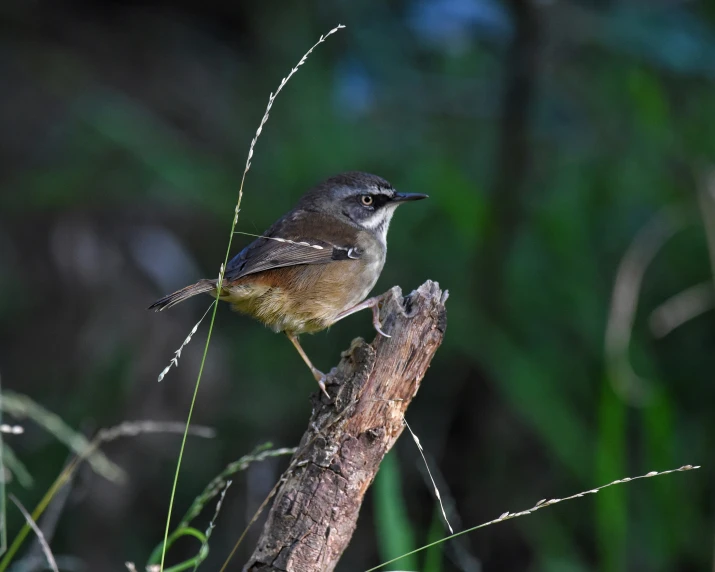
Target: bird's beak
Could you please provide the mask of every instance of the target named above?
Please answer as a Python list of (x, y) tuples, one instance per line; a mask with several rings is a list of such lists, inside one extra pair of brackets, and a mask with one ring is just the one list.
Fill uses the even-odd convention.
[(424, 194), (416, 193), (397, 193), (392, 197), (391, 202), (403, 202), (420, 200), (428, 198), (428, 195)]

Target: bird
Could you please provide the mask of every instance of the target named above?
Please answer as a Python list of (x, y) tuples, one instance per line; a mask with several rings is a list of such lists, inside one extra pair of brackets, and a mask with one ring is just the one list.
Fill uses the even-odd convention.
[(305, 193), (294, 207), (228, 262), (221, 285), (221, 292), (217, 293), (218, 279), (202, 279), (154, 302), (149, 308), (160, 312), (198, 294), (206, 293), (230, 304), (234, 310), (254, 318), (277, 333), (285, 333), (309, 368), (324, 394), (330, 398), (325, 385), (326, 375), (314, 366), (300, 344), (298, 336), (305, 333), (315, 333), (358, 311), (371, 308), (373, 316), (373, 324), (377, 332), (387, 337), (379, 321), (379, 297), (367, 298), (381, 274), (386, 258), (388, 229), (396, 208), (404, 203), (429, 198), (426, 194), (397, 192), (388, 181), (376, 175), (352, 170), (326, 179)]

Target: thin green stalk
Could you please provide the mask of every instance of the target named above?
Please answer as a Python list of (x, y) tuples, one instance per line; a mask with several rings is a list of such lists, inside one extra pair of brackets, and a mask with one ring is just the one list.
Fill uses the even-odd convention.
[(161, 556), (160, 572), (164, 572), (164, 565), (167, 547), (171, 519), (180, 470), (194, 407), (208, 350), (213, 327), (217, 310), (223, 274), (223, 269), (219, 278), (217, 290), (217, 298), (215, 302), (209, 326), (209, 329), (206, 341), (198, 375), (193, 394), (187, 418), (181, 444), (171, 492)]
[[(192, 536), (198, 539), (201, 543), (201, 547), (198, 554), (194, 557), (184, 561), (166, 570), (166, 572), (180, 572), (196, 566), (208, 556), (208, 547), (205, 543), (207, 539), (205, 534), (192, 527), (184, 527), (178, 529), (172, 533), (168, 539), (169, 548), (176, 540), (185, 536)], [(164, 547), (157, 547), (152, 553), (148, 561), (147, 569), (151, 567), (159, 557), (159, 549)]]
[(224, 262), (221, 266), (217, 283), (216, 298), (200, 367), (186, 422), (186, 427), (182, 441), (173, 482), (165, 528), (160, 567), (160, 572), (163, 572), (171, 519), (180, 470), (187, 436), (205, 362), (210, 341), (225, 271), (228, 263), (233, 238), (239, 215), (245, 179), (250, 167), (256, 143), (268, 119), (271, 108), (278, 94), (297, 71), (314, 49), (328, 37), (345, 26), (339, 24), (325, 35), (321, 35), (318, 41), (306, 52), (298, 63), (280, 83), (275, 93), (270, 94), (266, 110), (255, 135), (250, 145), (245, 167), (240, 184), (237, 203), (235, 209), (225, 256)]

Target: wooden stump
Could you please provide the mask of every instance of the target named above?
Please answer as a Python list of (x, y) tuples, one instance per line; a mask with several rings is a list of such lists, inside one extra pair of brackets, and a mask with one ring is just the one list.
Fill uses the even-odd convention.
[(389, 339), (378, 334), (370, 345), (358, 337), (343, 354), (341, 362), (329, 375), (327, 383), (332, 403), (318, 391), (313, 398), (314, 408), (306, 431), (288, 468), (281, 478), (273, 505), (257, 545), (243, 571), (320, 572), (333, 570), (352, 537), (365, 493), (375, 476), (383, 458), (404, 430), (403, 414), (420, 387), (420, 383), (444, 335), (446, 324), (446, 311), (444, 306), (447, 296), (435, 282), (428, 281), (408, 296), (403, 298), (400, 288), (394, 287), (384, 295), (380, 319)]

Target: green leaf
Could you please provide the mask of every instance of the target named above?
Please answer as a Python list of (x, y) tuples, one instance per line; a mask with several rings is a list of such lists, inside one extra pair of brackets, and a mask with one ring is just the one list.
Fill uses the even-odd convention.
[[(378, 548), (381, 560), (389, 560), (397, 556), (411, 551), (416, 547), (414, 531), (408, 517), (407, 510), (403, 497), (399, 464), (396, 454), (393, 449), (383, 460), (373, 486), (375, 509), (375, 526)], [(401, 560), (399, 566), (401, 570), (418, 570), (417, 557), (411, 556)]]
[[(624, 404), (615, 393), (610, 379), (604, 378), (599, 406), (599, 428), (597, 446), (597, 480), (607, 481), (620, 478), (625, 474), (626, 468), (625, 458), (626, 444), (626, 410)], [(601, 558), (601, 569), (605, 572), (618, 572), (626, 569), (627, 500), (625, 487), (614, 487), (613, 489), (596, 495), (596, 523), (598, 547)]]
[[(442, 572), (443, 546), (435, 546), (426, 550), (424, 560), (424, 564), (422, 568), (423, 572)], [(428, 544), (436, 541), (442, 538), (444, 534), (444, 527), (442, 514), (439, 506), (435, 505), (433, 516), (428, 533), (427, 540)]]
[(198, 554), (194, 557), (169, 568), (165, 568), (163, 572), (180, 572), (196, 566), (204, 560), (208, 554), (208, 547), (206, 535), (200, 531), (192, 527), (184, 527), (176, 530), (169, 536), (166, 542), (166, 550), (164, 550), (164, 542), (160, 543), (154, 550), (150, 556), (146, 566), (159, 564), (162, 560), (163, 555), (173, 544), (178, 539), (185, 536), (192, 536), (198, 539), (201, 543), (201, 549)]

